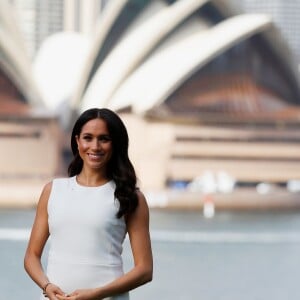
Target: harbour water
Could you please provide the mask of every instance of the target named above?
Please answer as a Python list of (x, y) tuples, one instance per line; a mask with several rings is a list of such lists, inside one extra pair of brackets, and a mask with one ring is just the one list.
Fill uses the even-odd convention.
[[(300, 212), (296, 211), (272, 212), (216, 212), (215, 218), (205, 219), (200, 211), (151, 210), (151, 231), (154, 260), (154, 273), (153, 282), (131, 292), (131, 300), (151, 300), (155, 299), (174, 300), (197, 299), (214, 300), (266, 300), (299, 299), (300, 295), (299, 279), (300, 275)], [(34, 217), (34, 209), (27, 210), (0, 210), (0, 300), (33, 300), (38, 299), (40, 291), (25, 273), (23, 267), (23, 258), (31, 225)], [(127, 239), (124, 246), (124, 262), (126, 271), (131, 267), (132, 261), (129, 243)]]

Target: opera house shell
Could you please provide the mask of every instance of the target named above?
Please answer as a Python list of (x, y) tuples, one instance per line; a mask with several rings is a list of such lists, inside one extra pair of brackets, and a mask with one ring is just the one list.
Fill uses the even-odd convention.
[[(300, 88), (297, 67), (285, 42), (269, 16), (260, 14), (245, 14), (225, 0), (143, 0), (118, 0), (109, 1), (99, 20), (91, 48), (78, 83), (69, 99), (69, 107), (74, 117), (84, 110), (93, 107), (108, 107), (120, 113), (128, 127), (130, 138), (130, 152), (143, 187), (151, 189), (160, 189), (175, 182), (189, 182), (207, 170), (214, 172), (225, 171), (240, 183), (252, 183), (267, 182), (283, 184), (289, 179), (300, 179), (300, 137), (298, 131), (300, 123)], [(0, 60), (2, 77), (8, 77), (22, 93), (20, 104), (24, 101), (33, 106), (39, 104), (38, 97), (33, 93), (28, 76), (23, 76), (22, 69), (15, 78), (7, 69), (4, 62)], [(3, 39), (0, 39), (1, 53), (6, 53)], [(15, 57), (9, 61), (15, 67), (19, 67)], [(0, 23), (5, 18), (1, 15)], [(69, 125), (74, 121), (70, 118)]]
[(180, 181), (187, 182), (209, 170), (216, 172), (223, 169), (239, 182), (256, 184), (260, 182), (284, 183), (290, 178), (299, 178), (299, 135), (296, 129), (299, 125), (300, 115), (299, 107), (300, 95), (298, 72), (289, 49), (269, 16), (258, 14), (245, 14), (230, 6), (228, 1), (179, 0), (175, 1), (110, 1), (98, 25), (98, 32), (79, 85), (75, 88), (70, 107), (79, 112), (91, 107), (107, 107), (120, 112), (128, 123), (131, 135), (131, 150), (141, 181), (146, 187), (160, 188), (169, 183)]

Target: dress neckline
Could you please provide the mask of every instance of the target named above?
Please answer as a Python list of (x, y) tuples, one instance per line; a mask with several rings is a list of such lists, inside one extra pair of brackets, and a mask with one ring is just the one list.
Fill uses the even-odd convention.
[(70, 178), (72, 182), (72, 183), (76, 188), (81, 189), (85, 189), (83, 190), (90, 189), (98, 189), (106, 187), (108, 185), (110, 185), (113, 180), (109, 180), (106, 182), (100, 185), (96, 186), (87, 186), (80, 184), (77, 180), (77, 175), (74, 176)]

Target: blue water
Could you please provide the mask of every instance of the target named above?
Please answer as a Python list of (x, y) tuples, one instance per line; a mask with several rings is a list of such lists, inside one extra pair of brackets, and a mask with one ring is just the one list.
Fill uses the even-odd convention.
[[(153, 210), (151, 214), (151, 231), (153, 236), (154, 272), (153, 282), (137, 289), (131, 293), (131, 300), (176, 299), (235, 300), (286, 300), (300, 299), (299, 279), (300, 275), (300, 213), (296, 212), (268, 213), (217, 213), (216, 218), (207, 220), (203, 218), (201, 212), (185, 212), (157, 211)], [(26, 239), (16, 240), (10, 240), (0, 237), (0, 300), (37, 299), (40, 291), (26, 274), (23, 269), (23, 257), (26, 246)], [(18, 211), (14, 210), (8, 211), (1, 210), (0, 215), (0, 229), (15, 228), (21, 229), (30, 227), (33, 221), (34, 212), (30, 210)], [(132, 264), (129, 243), (127, 240), (124, 246), (124, 259), (125, 269), (129, 269)], [(183, 239), (185, 233), (189, 233), (189, 240)], [(217, 237), (212, 241), (210, 237)], [(172, 235), (174, 240), (169, 240)]]

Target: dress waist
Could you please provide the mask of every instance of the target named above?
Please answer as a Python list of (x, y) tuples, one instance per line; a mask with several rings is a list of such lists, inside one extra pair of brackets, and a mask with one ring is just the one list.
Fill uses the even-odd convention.
[(47, 267), (47, 275), (50, 281), (58, 285), (64, 292), (69, 293), (77, 289), (86, 288), (95, 288), (106, 284), (110, 282), (123, 275), (123, 269), (122, 265), (112, 265), (94, 264), (79, 262), (62, 261), (53, 259), (49, 259)]
[(115, 267), (123, 267), (123, 264), (121, 256), (119, 257), (110, 257), (108, 260), (92, 259), (89, 257), (75, 257), (71, 255), (57, 255), (57, 254), (50, 251), (48, 257), (48, 264), (51, 263), (71, 264), (72, 265), (90, 265), (94, 266)]

